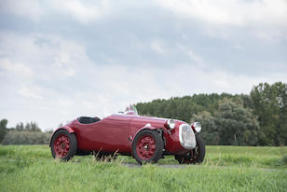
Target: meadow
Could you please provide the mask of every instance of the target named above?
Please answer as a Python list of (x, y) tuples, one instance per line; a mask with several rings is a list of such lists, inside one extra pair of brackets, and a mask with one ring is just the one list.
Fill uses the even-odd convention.
[(174, 160), (173, 156), (168, 156), (153, 165), (149, 164), (141, 166), (137, 166), (136, 161), (130, 157), (120, 156), (114, 162), (101, 162), (95, 161), (93, 156), (77, 156), (67, 163), (52, 159), (49, 147), (44, 145), (16, 146), (6, 146), (0, 145), (0, 191), (22, 191), (32, 192), (47, 191), (128, 191), (134, 192), (137, 191), (253, 191), (287, 191), (287, 147), (252, 147), (222, 146), (207, 146), (206, 157), (204, 163), (197, 165), (180, 165)]

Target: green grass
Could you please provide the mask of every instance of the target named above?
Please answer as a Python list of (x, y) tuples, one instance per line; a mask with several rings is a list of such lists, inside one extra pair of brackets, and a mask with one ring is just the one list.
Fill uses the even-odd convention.
[[(135, 160), (129, 157), (120, 156), (117, 160), (111, 163), (95, 161), (92, 156), (80, 157), (75, 157), (68, 163), (53, 160), (50, 153), (48, 146), (0, 146), (0, 191), (25, 191), (29, 192), (36, 191), (112, 191), (220, 191), (286, 191), (287, 187), (287, 165), (284, 159), (287, 153), (287, 147), (245, 147), (223, 146), (208, 146), (205, 160), (203, 164), (199, 165), (185, 165), (178, 168), (167, 168), (166, 166), (154, 165), (145, 165), (141, 167), (128, 167), (125, 162), (136, 163)], [(177, 162), (170, 156), (162, 160), (157, 164), (177, 164)]]

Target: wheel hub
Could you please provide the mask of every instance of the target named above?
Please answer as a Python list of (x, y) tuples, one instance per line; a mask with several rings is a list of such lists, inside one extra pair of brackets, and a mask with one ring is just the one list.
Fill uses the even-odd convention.
[(138, 140), (136, 148), (137, 154), (140, 158), (144, 160), (148, 160), (148, 159), (152, 158), (155, 152), (156, 147), (154, 138), (152, 136), (148, 135), (142, 137)]
[(54, 147), (55, 155), (57, 158), (63, 158), (68, 154), (70, 147), (70, 141), (68, 137), (69, 136), (64, 135), (60, 135), (55, 139), (54, 143)]

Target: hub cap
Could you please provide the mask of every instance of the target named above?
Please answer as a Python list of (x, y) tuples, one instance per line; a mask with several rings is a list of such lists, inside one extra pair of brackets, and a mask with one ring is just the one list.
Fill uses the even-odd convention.
[(68, 153), (70, 148), (70, 142), (69, 138), (65, 135), (60, 135), (55, 139), (54, 144), (54, 149), (56, 157), (60, 158), (64, 158)]
[(140, 138), (139, 139), (136, 146), (136, 150), (137, 154), (140, 158), (144, 160), (148, 160), (148, 159), (152, 158), (155, 152), (156, 147), (154, 138), (152, 136), (148, 135), (147, 135)]

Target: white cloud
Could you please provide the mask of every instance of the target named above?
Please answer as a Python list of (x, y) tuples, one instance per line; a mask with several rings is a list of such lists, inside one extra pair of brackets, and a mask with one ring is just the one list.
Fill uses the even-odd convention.
[(68, 1), (64, 0), (20, 0), (22, 1), (14, 0), (3, 0), (0, 3), (0, 10), (3, 12), (8, 13), (19, 16), (28, 18), (38, 22), (45, 16), (55, 13), (62, 15), (67, 15), (73, 18), (82, 23), (86, 24), (97, 20), (101, 18), (105, 15), (110, 13), (110, 4), (109, 0), (90, 1), (76, 0), (72, 0)]
[(155, 53), (160, 54), (160, 55), (165, 53), (166, 51), (166, 49), (162, 43), (163, 42), (161, 42), (158, 40), (154, 40), (153, 42), (152, 40), (150, 47), (151, 45), (151, 48)]
[(110, 2), (107, 0), (94, 1), (93, 3), (85, 1), (77, 0), (72, 0), (68, 1), (64, 0), (51, 0), (52, 4), (51, 7), (58, 11), (58, 12), (67, 14), (78, 20), (79, 22), (84, 23), (86, 24), (99, 19), (110, 12)]
[(74, 76), (77, 72), (76, 73), (76, 68), (80, 65), (84, 63), (90, 63), (89, 59), (86, 54), (86, 51), (84, 47), (74, 42), (70, 41), (65, 41), (57, 39), (56, 41), (57, 43), (58, 41), (59, 45), (54, 51), (51, 46), (47, 49), (50, 49), (51, 55), (53, 55), (53, 62), (52, 64), (54, 68), (58, 75), (68, 76), (69, 77)]
[(180, 44), (178, 43), (176, 47), (178, 49), (183, 53), (189, 57), (191, 61), (193, 61), (194, 64), (198, 66), (205, 67), (206, 67), (206, 63), (205, 63), (203, 58), (199, 55), (196, 53), (195, 52), (191, 47), (191, 45), (186, 46), (182, 44)]
[(170, 10), (180, 17), (187, 18), (191, 18), (198, 19), (201, 21), (217, 25), (233, 25), (237, 26), (254, 25), (282, 26), (287, 27), (286, 19), (287, 21), (287, 2), (284, 0), (254, 0), (250, 1), (238, 0), (220, 0), (216, 1), (210, 0), (184, 0), (180, 1), (176, 0), (157, 0), (161, 6)]
[(19, 63), (13, 63), (7, 58), (3, 58), (5, 59), (0, 59), (0, 68), (1, 68), (5, 71), (11, 72), (17, 77), (25, 76), (23, 77), (27, 78), (32, 78), (34, 76), (34, 72), (27, 66), (23, 64)]
[(0, 61), (0, 67), (7, 71), (14, 72), (20, 80), (22, 76), (27, 81), (27, 76), (34, 77), (36, 76), (41, 79), (48, 79), (60, 77), (62, 78), (67, 77), (71, 77), (75, 75), (78, 67), (83, 63), (88, 64), (90, 63), (89, 58), (87, 57), (85, 48), (81, 45), (73, 41), (67, 41), (62, 39), (57, 36), (34, 34), (23, 36), (17, 35), (13, 33), (5, 32), (7, 33), (1, 33), (0, 42), (0, 54), (4, 56)]
[(43, 14), (44, 12), (43, 6), (42, 8), (39, 0), (2, 0), (0, 3), (0, 11), (5, 12), (11, 13), (18, 16), (27, 17), (35, 21), (38, 21)]
[(243, 32), (265, 42), (276, 43), (286, 39), (287, 33), (287, 0), (216, 0), (218, 1), (210, 0), (155, 0), (164, 10), (167, 10), (174, 14), (178, 21), (186, 23), (190, 20), (194, 23), (201, 26), (204, 33), (214, 38), (226, 39), (234, 41), (239, 35), (234, 32), (244, 28)]
[(22, 86), (18, 92), (20, 95), (26, 97), (24, 98), (33, 99), (31, 100), (36, 99), (43, 99), (43, 97), (40, 93), (41, 89), (39, 87), (35, 86), (32, 87), (24, 86), (23, 87)]

